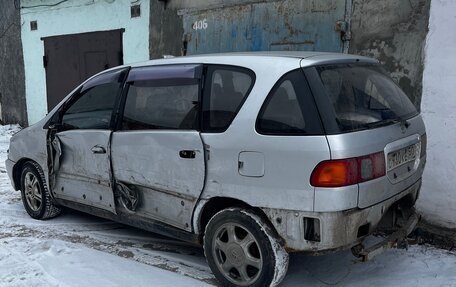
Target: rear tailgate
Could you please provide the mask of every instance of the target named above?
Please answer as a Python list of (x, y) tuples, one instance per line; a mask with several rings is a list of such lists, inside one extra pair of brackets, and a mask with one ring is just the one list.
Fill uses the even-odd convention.
[(386, 176), (358, 184), (358, 208), (365, 208), (383, 201), (399, 193), (412, 185), (421, 178), (424, 166), (425, 158), (420, 158), (421, 140), (421, 136), (425, 130), (421, 115), (408, 120), (409, 125), (407, 129), (400, 123), (374, 129), (337, 135), (328, 135), (327, 137), (331, 152), (331, 159), (338, 159), (355, 157), (383, 151), (385, 155), (386, 171)]
[[(366, 160), (356, 167), (356, 171), (350, 170), (345, 176), (349, 178), (356, 178), (356, 184), (349, 185), (358, 189), (358, 198), (357, 207), (364, 208), (379, 203), (407, 189), (421, 178), (425, 159), (420, 159), (421, 136), (425, 134), (425, 127), (422, 119), (412, 102), (380, 65), (368, 61), (364, 59), (358, 61), (344, 62), (331, 61), (312, 67), (302, 68), (309, 82), (326, 132), (332, 160), (336, 160), (358, 158), (383, 152), (385, 167), (377, 165), (372, 161)], [(385, 168), (386, 175), (372, 176), (375, 168)], [(362, 180), (364, 173), (367, 180)]]

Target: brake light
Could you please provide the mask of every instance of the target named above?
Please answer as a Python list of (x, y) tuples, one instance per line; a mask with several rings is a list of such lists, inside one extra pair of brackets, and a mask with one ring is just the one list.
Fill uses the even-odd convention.
[(335, 160), (324, 161), (319, 163), (315, 168), (312, 173), (310, 180), (311, 185), (317, 187), (338, 187), (351, 185), (367, 181), (384, 176), (385, 174), (385, 157), (383, 152), (379, 152), (372, 154), (354, 158)]
[(421, 136), (421, 145), (420, 158), (424, 157), (426, 155), (427, 143), (427, 135), (425, 132), (425, 134)]

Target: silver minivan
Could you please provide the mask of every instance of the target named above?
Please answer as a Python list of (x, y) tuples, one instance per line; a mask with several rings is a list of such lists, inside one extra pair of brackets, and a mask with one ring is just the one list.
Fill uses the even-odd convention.
[(15, 134), (11, 139), (6, 167), (14, 188), (21, 191), (24, 207), (30, 216), (37, 219), (47, 219), (57, 216), (63, 206), (173, 237), (202, 244), (208, 263), (216, 277), (225, 286), (276, 286), (286, 275), (289, 252), (301, 252), (313, 255), (349, 248), (358, 256), (367, 256), (384, 244), (365, 249), (361, 244), (365, 237), (380, 229), (396, 231), (388, 239), (396, 241), (410, 233), (417, 221), (413, 207), (418, 197), (426, 158), (426, 134), (422, 118), (412, 103), (374, 59), (352, 55), (311, 52), (270, 52), (203, 55), (156, 60), (113, 68), (95, 75), (76, 88), (41, 121)]

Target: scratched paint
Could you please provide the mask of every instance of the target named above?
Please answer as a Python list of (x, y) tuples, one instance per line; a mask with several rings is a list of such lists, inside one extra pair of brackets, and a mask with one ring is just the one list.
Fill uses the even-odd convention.
[[(183, 23), (187, 41), (187, 54), (239, 51), (264, 51), (287, 50), (342, 52), (343, 48), (340, 32), (335, 29), (335, 21), (345, 21), (345, 12), (346, 2), (338, 0), (322, 1), (315, 0), (309, 1), (287, 0), (283, 1), (256, 3), (211, 9), (199, 10), (181, 10), (180, 12), (183, 16)], [(203, 29), (195, 28), (195, 24), (203, 21), (208, 25)]]

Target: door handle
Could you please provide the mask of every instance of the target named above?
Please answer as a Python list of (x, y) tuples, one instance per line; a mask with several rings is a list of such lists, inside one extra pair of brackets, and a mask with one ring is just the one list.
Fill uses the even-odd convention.
[(179, 151), (179, 156), (182, 158), (186, 158), (191, 159), (195, 158), (196, 154), (195, 151), (191, 150), (183, 150)]
[(98, 154), (104, 154), (106, 153), (106, 149), (104, 147), (97, 145), (93, 147), (92, 147), (91, 151), (93, 152), (91, 153)]

